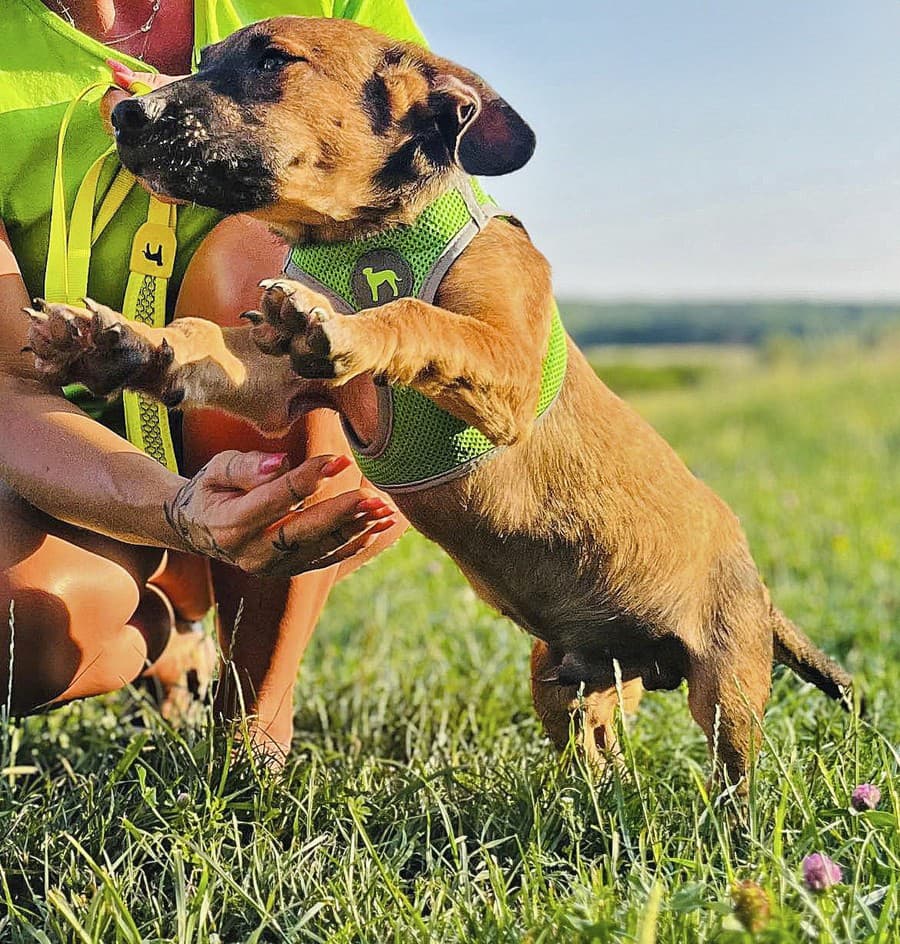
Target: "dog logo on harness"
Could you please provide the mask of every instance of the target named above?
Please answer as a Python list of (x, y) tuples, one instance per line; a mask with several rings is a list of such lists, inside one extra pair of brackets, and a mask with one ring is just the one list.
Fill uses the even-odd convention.
[(156, 251), (151, 251), (150, 243), (147, 243), (143, 251), (144, 258), (149, 262), (154, 262), (157, 266), (162, 267), (163, 265), (163, 247), (161, 244), (157, 246)]
[(372, 295), (373, 302), (377, 304), (379, 301), (379, 291), (381, 286), (386, 284), (392, 289), (394, 299), (399, 297), (400, 293), (398, 285), (400, 278), (394, 270), (387, 269), (377, 272), (370, 267), (363, 268), (363, 274), (368, 282)]
[(414, 293), (414, 277), (410, 266), (399, 254), (390, 250), (372, 250), (363, 254), (356, 262), (351, 279), (351, 284), (355, 302), (358, 309), (370, 308), (386, 304), (399, 298), (410, 296)]

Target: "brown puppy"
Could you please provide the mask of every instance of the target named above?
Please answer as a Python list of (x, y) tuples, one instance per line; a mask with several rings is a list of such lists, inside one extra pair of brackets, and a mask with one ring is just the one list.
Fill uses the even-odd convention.
[[(643, 689), (674, 688), (687, 678), (690, 708), (729, 780), (740, 781), (747, 772), (769, 690), (773, 657), (836, 698), (846, 699), (851, 680), (770, 603), (736, 518), (642, 419), (602, 384), (571, 341), (563, 389), (539, 422), (534, 420), (553, 310), (549, 266), (514, 220), (494, 217), (448, 271), (432, 304), (406, 297), (352, 316), (336, 312), (327, 297), (282, 279), (268, 284), (256, 327), (231, 331), (191, 318), (157, 331), (125, 322), (110, 310), (45, 306), (33, 315), (31, 346), (52, 382), (82, 381), (98, 393), (131, 386), (183, 407), (213, 406), (240, 414), (275, 433), (301, 411), (326, 402), (340, 409), (363, 443), (378, 435), (379, 402), (374, 381), (412, 387), (504, 448), (460, 478), (395, 498), (413, 524), (451, 554), (482, 597), (537, 638), (532, 655), (532, 691), (537, 711), (555, 744), (566, 744), (572, 711), (583, 693), (583, 747), (594, 760), (613, 748), (617, 677), (627, 705), (635, 706)], [(158, 192), (233, 212), (250, 212), (297, 242), (348, 240), (408, 223), (464, 174), (502, 174), (519, 168), (533, 153), (534, 136), (519, 116), (476, 75), (416, 47), (398, 44), (347, 21), (281, 18), (251, 26), (204, 52), (199, 74), (119, 106), (112, 115), (122, 162)], [(212, 554), (177, 500), (169, 520), (198, 547)]]

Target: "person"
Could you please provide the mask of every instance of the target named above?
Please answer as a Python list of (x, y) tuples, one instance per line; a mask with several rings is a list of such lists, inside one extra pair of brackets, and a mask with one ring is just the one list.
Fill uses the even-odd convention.
[[(26, 713), (121, 687), (142, 676), (155, 676), (168, 686), (201, 655), (197, 634), (177, 631), (202, 618), (215, 598), (221, 646), (231, 664), (215, 695), (215, 714), (227, 720), (246, 710), (257, 745), (281, 753), (290, 749), (296, 670), (333, 582), (392, 542), (406, 525), (350, 464), (336, 414), (319, 410), (298, 421), (284, 440), (272, 443), (237, 419), (198, 411), (183, 417), (181, 477), (138, 450), (119, 434), (115, 409), (82, 398), (72, 402), (38, 382), (25, 343), (28, 298), (43, 294), (48, 264), (49, 221), (60, 124), (70, 103), (88, 84), (109, 78), (108, 56), (123, 62), (117, 71), (185, 75), (197, 63), (199, 50), (245, 24), (277, 13), (350, 17), (403, 40), (422, 41), (403, 0), (38, 0), (7, 0), (0, 10), (0, 426), (0, 690), (9, 693), (12, 712)], [(237, 312), (258, 306), (258, 282), (281, 271), (287, 248), (255, 221), (239, 217), (225, 219), (196, 207), (179, 208), (178, 251), (169, 287), (169, 316), (200, 315), (224, 325), (237, 324)], [(115, 308), (121, 308), (132, 236), (147, 214), (149, 196), (136, 186), (94, 244), (87, 294)], [(89, 165), (111, 144), (102, 124), (96, 93), (75, 109), (63, 144), (65, 197), (68, 208)], [(223, 553), (205, 561), (171, 528), (164, 505), (188, 489), (190, 515)], [(269, 530), (277, 522), (285, 523), (293, 540), (276, 545)], [(109, 187), (114, 171), (105, 171), (98, 193)], [(264, 576), (270, 569), (293, 577)]]

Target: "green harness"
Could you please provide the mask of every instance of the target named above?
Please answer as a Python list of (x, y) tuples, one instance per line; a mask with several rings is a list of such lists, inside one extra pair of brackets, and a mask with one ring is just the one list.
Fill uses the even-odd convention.
[[(440, 196), (422, 212), (414, 224), (398, 226), (370, 238), (344, 243), (298, 245), (291, 251), (286, 268), (287, 276), (328, 297), (337, 312), (349, 314), (388, 303), (402, 297), (415, 297), (432, 304), (446, 272), (493, 216), (503, 215), (475, 182), (466, 180)], [(378, 386), (380, 433), (371, 444), (361, 444), (345, 422), (345, 430), (360, 468), (373, 484), (387, 491), (406, 492), (433, 486), (460, 476), (498, 450), (481, 432), (441, 409), (413, 388)], [(536, 416), (540, 417), (556, 399), (565, 377), (567, 359), (565, 334), (555, 303), (550, 337), (543, 363), (541, 388)]]

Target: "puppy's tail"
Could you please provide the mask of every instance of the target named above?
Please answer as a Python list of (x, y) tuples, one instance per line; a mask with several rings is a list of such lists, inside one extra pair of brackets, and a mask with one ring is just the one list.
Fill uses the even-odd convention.
[(787, 666), (803, 679), (813, 684), (848, 710), (853, 709), (852, 678), (844, 669), (815, 646), (800, 628), (773, 606), (771, 612), (774, 643), (774, 660)]

